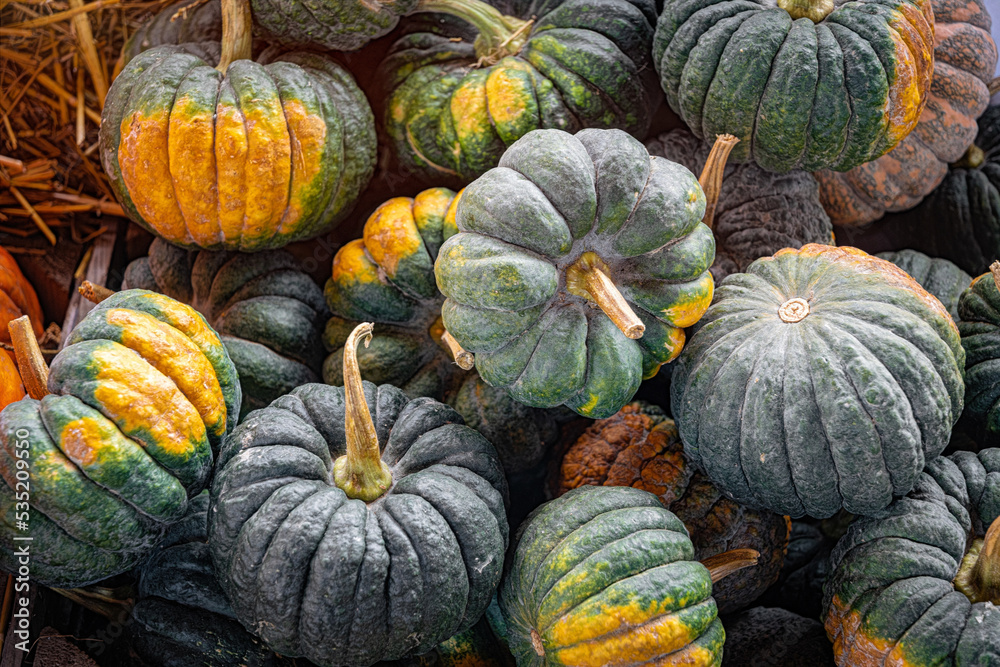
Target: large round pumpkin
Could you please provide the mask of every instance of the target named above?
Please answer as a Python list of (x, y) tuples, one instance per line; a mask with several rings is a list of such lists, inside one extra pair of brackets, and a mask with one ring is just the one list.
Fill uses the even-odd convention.
[(240, 621), (279, 654), (304, 657), (320, 665), (364, 665), (426, 651), (479, 620), (500, 580), (508, 533), (505, 511), (507, 492), (502, 469), (492, 446), (451, 408), (425, 397), (411, 400), (396, 387), (361, 382), (353, 352), (361, 336), (371, 331), (371, 324), (359, 326), (349, 340), (344, 357), (346, 388), (309, 384), (248, 415), (225, 444), (213, 486), (209, 536), (218, 578)]
[[(23, 274), (14, 258), (7, 250), (0, 246), (0, 342), (10, 345), (12, 340), (7, 325), (12, 321), (26, 315), (30, 318), (32, 329), (37, 339), (43, 335), (43, 313), (35, 290)], [(8, 350), (6, 355), (13, 361), (14, 355)]]
[[(50, 394), (39, 400), (30, 397), (7, 406), (0, 414), (0, 473), (6, 483), (0, 486), (0, 562), (7, 571), (18, 572), (16, 536), (25, 535), (21, 521), (40, 548), (31, 550), (30, 576), (43, 584), (60, 587), (76, 587), (125, 571), (141, 561), (159, 540), (166, 525), (184, 516), (189, 497), (205, 487), (212, 472), (213, 451), (236, 424), (241, 395), (236, 372), (218, 335), (195, 310), (164, 296), (137, 289), (113, 294), (89, 313), (68, 336), (67, 345), (52, 361), (47, 384)], [(22, 506), (26, 467), (19, 462), (28, 461), (30, 507)]]
[[(375, 125), (368, 102), (347, 71), (323, 56), (301, 52), (285, 54), (264, 66), (247, 59), (250, 37), (239, 43), (224, 35), (224, 73), (178, 46), (162, 46), (146, 51), (129, 62), (110, 89), (102, 115), (102, 162), (118, 199), (130, 218), (172, 243), (209, 249), (258, 250), (278, 247), (328, 231), (348, 214), (371, 176), (375, 161)], [(223, 11), (235, 24), (239, 11), (226, 9), (239, 1), (231, 0)]]
[(909, 274), (926, 290), (941, 301), (954, 320), (958, 320), (958, 306), (959, 298), (972, 282), (971, 276), (954, 264), (946, 259), (929, 257), (917, 251), (907, 249), (896, 252), (879, 253), (877, 257), (891, 262)]
[(955, 325), (945, 308), (897, 266), (853, 248), (807, 245), (799, 250), (787, 249), (752, 263), (745, 272), (724, 279), (700, 327), (676, 364), (671, 383), (671, 405), (686, 451), (725, 493), (738, 502), (798, 517), (806, 514), (823, 519), (842, 507), (860, 515), (874, 513), (911, 489), (924, 465), (943, 451), (963, 407), (965, 355)]
[(558, 478), (559, 495), (584, 485), (625, 486), (642, 489), (658, 496), (665, 507), (677, 516), (688, 530), (698, 559), (702, 560), (736, 548), (751, 548), (762, 554), (758, 566), (731, 575), (713, 587), (713, 596), (722, 614), (736, 611), (750, 604), (775, 581), (781, 568), (789, 535), (788, 519), (772, 512), (751, 510), (723, 497), (720, 491), (685, 456), (674, 422), (655, 406), (631, 403), (609, 418), (595, 422), (567, 450), (561, 462)]
[(714, 287), (710, 267), (715, 245), (711, 230), (701, 222), (706, 200), (696, 178), (683, 166), (649, 155), (640, 142), (619, 130), (584, 130), (574, 136), (558, 130), (537, 130), (526, 135), (505, 152), (498, 165), (464, 189), (455, 213), (459, 232), (443, 243), (435, 267), (438, 285), (447, 298), (441, 313), (447, 329), (465, 349), (475, 354), (475, 366), (486, 383), (505, 388), (514, 399), (537, 408), (565, 405), (585, 416), (600, 418), (612, 415), (634, 395), (642, 378), (654, 375), (660, 365), (676, 357), (684, 343), (684, 328), (696, 322), (707, 307)]
[(959, 319), (958, 326), (966, 356), (966, 407), (962, 422), (969, 421), (973, 438), (994, 444), (1000, 439), (1000, 385), (997, 381), (997, 375), (1000, 371), (1000, 355), (997, 348), (1000, 343), (1000, 291), (996, 282), (1000, 276), (1000, 264), (995, 275), (991, 272), (977, 277), (961, 296), (958, 307)]
[(835, 224), (847, 226), (866, 224), (879, 218), (887, 211), (900, 211), (913, 207), (939, 184), (948, 172), (948, 164), (959, 160), (976, 135), (976, 120), (986, 108), (991, 95), (987, 87), (994, 75), (998, 51), (990, 33), (991, 19), (983, 0), (931, 0), (935, 24), (934, 71), (926, 107), (913, 131), (890, 153), (844, 173), (825, 171), (814, 174), (820, 183), (823, 203)]
[(859, 0), (839, 6), (829, 0), (778, 0), (777, 5), (763, 0), (666, 0), (654, 36), (653, 59), (669, 104), (697, 136), (708, 139), (725, 132), (742, 140), (732, 153), (734, 161), (752, 160), (768, 171), (786, 172), (794, 168), (846, 170), (887, 153), (914, 128), (926, 104), (933, 70), (934, 22), (930, 0)]
[[(807, 243), (830, 243), (832, 238), (832, 225), (820, 202), (817, 183), (811, 175), (797, 170), (784, 175), (771, 173), (752, 164), (726, 166), (715, 211), (712, 229), (716, 242), (716, 256), (711, 271), (717, 282), (731, 273), (744, 270), (753, 261), (787, 247), (800, 247)], [(677, 129), (649, 141), (645, 144), (650, 153), (684, 165), (694, 173), (701, 174), (712, 148), (686, 130)]]
[(863, 667), (888, 664), (957, 667), (992, 665), (1000, 663), (1000, 449), (988, 449), (979, 453), (961, 452), (931, 461), (911, 493), (895, 502), (877, 517), (858, 517), (832, 553), (833, 571), (825, 587), (825, 627), (833, 643), (838, 666)]
[(465, 183), (495, 166), (506, 148), (533, 129), (552, 128), (573, 132), (589, 127), (622, 129), (642, 138), (649, 127), (651, 108), (658, 95), (649, 57), (655, 12), (653, 0), (555, 0), (543, 3), (524, 0), (425, 0), (420, 7), (452, 15), (432, 15), (395, 41), (377, 74), (385, 104), (384, 126), (399, 170), (446, 182)]
[(323, 354), (321, 331), (327, 312), (321, 291), (309, 275), (303, 272), (294, 257), (285, 251), (268, 251), (250, 254), (228, 252), (186, 251), (156, 238), (149, 249), (149, 256), (134, 261), (126, 269), (122, 287), (154, 290), (191, 305), (202, 314), (219, 334), (238, 372), (242, 391), (241, 415), (266, 405), (297, 386), (319, 380)]

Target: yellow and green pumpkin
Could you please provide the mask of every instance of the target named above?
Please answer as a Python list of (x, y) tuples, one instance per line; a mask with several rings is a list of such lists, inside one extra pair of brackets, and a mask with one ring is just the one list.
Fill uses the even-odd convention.
[[(18, 572), (16, 536), (31, 535), (38, 548), (32, 550), (30, 577), (48, 586), (78, 587), (124, 571), (139, 563), (158, 542), (166, 526), (184, 516), (189, 499), (207, 486), (213, 467), (213, 452), (236, 423), (241, 398), (238, 377), (219, 336), (194, 309), (167, 297), (139, 289), (116, 293), (94, 308), (69, 335), (66, 346), (52, 361), (47, 382), (49, 394), (38, 400), (28, 397), (7, 406), (0, 416), (0, 520), (0, 563), (10, 572)], [(28, 489), (30, 500), (18, 494)]]
[(741, 139), (731, 156), (734, 161), (753, 161), (768, 171), (835, 169), (841, 172), (887, 153), (912, 131), (927, 103), (934, 63), (934, 24), (931, 0), (861, 0), (842, 4), (827, 0), (759, 0), (666, 0), (654, 36), (653, 59), (669, 104), (697, 136), (707, 139), (725, 132)]

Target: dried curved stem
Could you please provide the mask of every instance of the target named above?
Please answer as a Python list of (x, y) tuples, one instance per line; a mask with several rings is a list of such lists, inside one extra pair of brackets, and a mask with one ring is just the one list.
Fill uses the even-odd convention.
[(252, 54), (252, 21), (249, 0), (221, 0), (222, 26), (221, 58), (215, 69), (225, 74), (229, 66), (237, 60), (249, 59)]
[(739, 139), (730, 134), (722, 134), (717, 136), (700, 176), (699, 181), (706, 198), (706, 207), (702, 222), (711, 229), (713, 228), (714, 216), (721, 190), (725, 168), (729, 156)]
[(734, 549), (704, 559), (700, 562), (709, 570), (713, 584), (739, 570), (756, 565), (760, 556), (759, 552), (753, 549)]
[(635, 313), (609, 276), (610, 269), (594, 252), (586, 252), (573, 264), (566, 269), (567, 290), (571, 293), (595, 302), (620, 330), (630, 339), (639, 339), (644, 335), (645, 325)]
[(505, 15), (492, 6), (480, 0), (420, 0), (412, 13), (421, 12), (439, 12), (454, 16), (470, 23), (480, 32), (475, 41), (475, 51), (479, 59), (478, 66), (490, 65), (509, 55), (514, 55), (519, 52), (530, 35), (530, 28), (533, 22)]
[(103, 286), (97, 285), (85, 279), (79, 287), (78, 291), (83, 297), (97, 305), (115, 293), (116, 292)]
[(27, 314), (9, 322), (8, 326), (21, 379), (27, 394), (32, 398), (39, 400), (50, 393), (47, 388), (48, 369), (33, 331), (31, 322)]
[(996, 288), (1000, 293), (1000, 261), (995, 260), (989, 267), (991, 273), (993, 277)]

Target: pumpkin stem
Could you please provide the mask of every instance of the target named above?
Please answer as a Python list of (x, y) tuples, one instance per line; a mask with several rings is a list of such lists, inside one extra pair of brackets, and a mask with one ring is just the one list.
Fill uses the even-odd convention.
[(595, 302), (612, 321), (628, 338), (639, 339), (644, 335), (645, 327), (641, 319), (637, 316), (609, 276), (610, 268), (593, 252), (586, 252), (573, 264), (568, 267), (566, 272), (567, 290), (571, 293)]
[(778, 7), (785, 10), (793, 19), (808, 18), (815, 23), (819, 23), (829, 15), (835, 7), (834, 0), (777, 0)]
[(109, 297), (116, 293), (114, 291), (102, 286), (94, 284), (86, 280), (78, 287), (78, 292), (85, 298), (94, 304), (98, 304)]
[(978, 168), (985, 162), (986, 156), (984, 151), (979, 147), (974, 144), (971, 144), (964, 155), (956, 162), (951, 165), (954, 168), (974, 169)]
[(367, 348), (372, 336), (373, 323), (361, 323), (352, 331), (344, 345), (343, 373), (345, 396), (346, 453), (334, 462), (334, 482), (351, 498), (371, 502), (382, 496), (392, 485), (392, 475), (388, 467), (382, 460), (376, 430), (365, 397), (356, 351), (359, 340), (363, 338)]
[(1000, 260), (995, 260), (989, 267), (991, 273), (994, 281), (995, 286), (1000, 293)]
[(441, 337), (441, 341), (447, 348), (451, 354), (456, 364), (463, 370), (471, 370), (474, 366), (474, 355), (464, 349), (452, 335), (445, 329)]
[(781, 304), (778, 309), (778, 315), (781, 320), (786, 323), (796, 323), (802, 320), (809, 314), (810, 310), (808, 302), (800, 298), (796, 297), (788, 300)]
[(989, 602), (1000, 605), (1000, 517), (996, 517), (986, 532), (984, 538), (975, 540), (962, 562), (954, 581), (955, 587), (969, 598), (973, 603), (982, 602)]
[(699, 181), (706, 198), (706, 207), (702, 222), (711, 229), (713, 228), (714, 216), (721, 190), (724, 172), (729, 155), (740, 139), (730, 134), (722, 134), (717, 136), (700, 176)]
[(1000, 90), (1000, 77), (996, 77), (989, 82), (988, 86), (988, 90), (991, 97), (997, 94)]
[(504, 15), (495, 8), (481, 0), (420, 0), (412, 13), (423, 12), (435, 12), (449, 14), (473, 24), (479, 32), (474, 45), (476, 54), (480, 59), (479, 65), (492, 65), (504, 57), (517, 54), (528, 39), (532, 22)]
[(47, 388), (48, 369), (34, 333), (30, 319), (26, 314), (9, 322), (8, 327), (20, 375), (27, 394), (34, 399), (39, 400), (50, 393)]
[(700, 562), (709, 570), (713, 584), (739, 570), (756, 565), (760, 556), (759, 552), (753, 549), (734, 549), (706, 558)]
[(248, 0), (221, 0), (222, 28), (221, 57), (216, 69), (225, 74), (228, 68), (234, 61), (248, 59), (252, 56), (252, 19)]

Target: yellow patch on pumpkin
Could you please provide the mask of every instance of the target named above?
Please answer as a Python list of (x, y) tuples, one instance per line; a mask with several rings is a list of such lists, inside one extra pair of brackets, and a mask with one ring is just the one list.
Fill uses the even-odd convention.
[(213, 109), (204, 109), (185, 96), (175, 100), (169, 119), (168, 132), (168, 146), (169, 164), (176, 200), (184, 219), (187, 235), (199, 245), (210, 246), (221, 241), (218, 218), (218, 196), (215, 157), (214, 116)]
[(242, 234), (246, 196), (245, 186), (246, 180), (246, 165), (248, 154), (248, 141), (243, 117), (239, 109), (231, 105), (219, 102), (216, 111), (215, 136), (215, 154), (217, 169), (218, 220), (224, 242), (228, 245), (235, 245)]
[[(526, 114), (531, 114), (532, 118), (530, 125), (537, 128), (540, 124), (540, 120), (537, 115), (537, 104), (534, 91), (528, 80), (521, 76), (512, 75), (512, 71), (526, 72), (531, 70), (527, 64), (512, 58), (504, 58), (492, 71), (486, 81), (486, 91), (489, 114), (496, 126), (521, 127), (525, 124), (523, 118)], [(536, 103), (529, 106), (529, 100)]]
[(323, 169), (323, 155), (326, 144), (327, 130), (325, 120), (318, 115), (310, 113), (299, 100), (284, 100), (282, 106), (290, 134), (291, 160), (291, 180), (290, 195), (287, 207), (280, 221), (279, 233), (292, 232), (303, 215), (306, 204), (304, 200), (315, 195), (315, 189), (321, 185), (316, 182)]
[(289, 131), (280, 102), (276, 97), (268, 100), (266, 105), (262, 104), (243, 111), (247, 132), (247, 155), (244, 188), (246, 192), (246, 200), (240, 247), (244, 249), (252, 248), (274, 236), (278, 229), (289, 200), (289, 184), (291, 176), (291, 147)]
[(700, 320), (710, 305), (714, 292), (714, 281), (710, 272), (706, 272), (696, 283), (690, 285), (678, 301), (670, 306), (661, 310), (659, 317), (675, 327), (684, 328), (691, 326)]
[(380, 266), (390, 278), (395, 277), (400, 262), (418, 252), (423, 244), (413, 217), (413, 199), (406, 197), (398, 197), (386, 201), (376, 209), (366, 222), (363, 233), (364, 246), (374, 262)]
[(365, 243), (363, 239), (355, 239), (340, 248), (334, 258), (332, 266), (332, 280), (336, 285), (343, 286), (358, 283), (382, 283), (379, 273), (379, 267), (369, 258), (365, 249)]
[(95, 423), (92, 419), (82, 418), (66, 423), (60, 435), (59, 447), (68, 458), (78, 465), (85, 468), (90, 466), (97, 460), (100, 447), (103, 443), (104, 434), (100, 424)]
[[(565, 648), (555, 649), (552, 656), (557, 664), (573, 665), (577, 667), (601, 667), (611, 664), (625, 664), (644, 663), (664, 654), (679, 651), (697, 638), (693, 630), (674, 614), (657, 614), (660, 604), (648, 609), (642, 609), (637, 604), (604, 609), (602, 613), (585, 618), (571, 615), (562, 619), (559, 623), (542, 636), (543, 645), (557, 646), (571, 644)], [(596, 636), (593, 640), (581, 642), (573, 637)], [(562, 631), (557, 635), (563, 639), (557, 639), (553, 633), (560, 625)]]
[(433, 221), (439, 220), (443, 222), (455, 197), (455, 192), (447, 188), (439, 187), (421, 191), (414, 198), (412, 208), (414, 221), (418, 230), (422, 230)]

